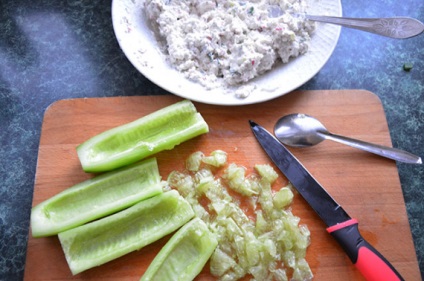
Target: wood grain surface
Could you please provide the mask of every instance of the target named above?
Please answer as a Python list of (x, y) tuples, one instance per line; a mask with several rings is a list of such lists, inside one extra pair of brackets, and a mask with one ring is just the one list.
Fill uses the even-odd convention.
[[(309, 114), (321, 120), (331, 132), (388, 146), (392, 146), (383, 107), (377, 96), (370, 92), (362, 90), (327, 90), (323, 91), (297, 91), (268, 102), (251, 105), (226, 107), (194, 103), (210, 127), (210, 132), (184, 143), (169, 151), (156, 154), (162, 179), (166, 179), (170, 171), (182, 169), (184, 160), (190, 153), (200, 150), (207, 153), (217, 149), (225, 150), (229, 156), (228, 161), (243, 165), (250, 171), (254, 164), (271, 163), (253, 136), (248, 123), (249, 118), (271, 130), (279, 117), (286, 114), (299, 112)], [(290, 149), (313, 175), (353, 218), (358, 218), (361, 234), (393, 264), (406, 280), (420, 280), (420, 275), (396, 165), (394, 161), (383, 158), (330, 141), (326, 141), (314, 147)], [(75, 149), (78, 144), (105, 130), (134, 120), (180, 100), (179, 96), (160, 96), (118, 97), (62, 100), (54, 103), (46, 110), (42, 127), (33, 200), (34, 206), (64, 189), (93, 176), (82, 171)], [(101, 266), (73, 276), (68, 267), (57, 236), (42, 238), (33, 238), (30, 233), (29, 237), (24, 280), (139, 280), (152, 259), (169, 237)], [(307, 259), (317, 280), (364, 280), (342, 250), (325, 229), (325, 225), (301, 197), (296, 194), (293, 206), (293, 213), (301, 218), (301, 224), (307, 224), (311, 232), (311, 244), (307, 253)], [(196, 280), (212, 280), (206, 267)]]

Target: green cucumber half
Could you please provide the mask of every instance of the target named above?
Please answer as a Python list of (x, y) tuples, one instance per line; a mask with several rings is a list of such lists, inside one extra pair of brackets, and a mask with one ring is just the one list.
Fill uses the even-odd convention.
[(135, 164), (100, 175), (75, 185), (42, 202), (33, 208), (31, 212), (31, 225), (33, 237), (37, 237), (53, 235), (110, 214), (128, 207), (142, 200), (162, 193), (162, 187), (160, 183), (161, 178), (159, 172), (157, 162), (155, 158), (151, 158)]
[(139, 119), (129, 123), (108, 130), (93, 137), (77, 147), (77, 153), (84, 171), (89, 172), (101, 172), (111, 170), (134, 162), (164, 150), (169, 150), (181, 143), (209, 131), (208, 125), (200, 114), (196, 109), (192, 102), (188, 100), (183, 100), (154, 112)]
[(154, 259), (143, 276), (139, 281), (176, 281), (193, 280), (199, 274), (217, 246), (218, 242), (214, 234), (210, 231), (205, 223), (200, 218), (195, 218), (186, 224), (175, 233)]
[(120, 212), (93, 222), (59, 233), (59, 239), (69, 266), (74, 275), (90, 268), (100, 265), (131, 252), (139, 249), (157, 240), (174, 231), (186, 223), (194, 216), (194, 212), (188, 202), (174, 189), (151, 198), (144, 200), (129, 208)]

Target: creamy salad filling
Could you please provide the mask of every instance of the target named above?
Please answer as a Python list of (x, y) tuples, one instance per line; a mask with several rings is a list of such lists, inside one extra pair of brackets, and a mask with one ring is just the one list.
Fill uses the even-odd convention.
[(306, 53), (308, 49), (311, 35), (315, 27), (314, 23), (306, 20), (302, 15), (306, 10), (306, 0), (255, 0), (251, 1), (205, 0), (145, 0), (145, 12), (154, 30), (159, 36), (161, 45), (171, 65), (191, 79), (210, 89), (217, 87), (223, 83), (230, 86), (240, 85), (270, 70), (277, 63), (286, 63), (291, 59)]

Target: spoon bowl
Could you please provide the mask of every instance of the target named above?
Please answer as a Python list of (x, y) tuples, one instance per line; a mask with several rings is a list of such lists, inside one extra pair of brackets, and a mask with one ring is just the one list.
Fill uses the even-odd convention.
[(275, 126), (274, 131), (277, 138), (283, 143), (290, 146), (295, 147), (306, 147), (310, 146), (315, 145), (325, 140), (325, 137), (318, 132), (326, 132), (327, 130), (324, 125), (314, 118), (311, 117), (304, 114), (291, 114), (283, 117), (278, 120)]
[(308, 147), (318, 144), (326, 139), (332, 140), (344, 144), (391, 159), (402, 162), (416, 164), (422, 164), (421, 158), (408, 152), (393, 148), (370, 143), (330, 133), (323, 124), (313, 117), (302, 113), (297, 113), (284, 116), (277, 121), (274, 128), (274, 134), (283, 144), (294, 147)]

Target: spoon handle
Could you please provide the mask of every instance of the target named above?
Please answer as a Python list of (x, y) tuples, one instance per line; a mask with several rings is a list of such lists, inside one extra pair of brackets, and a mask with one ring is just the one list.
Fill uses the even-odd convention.
[(356, 148), (369, 152), (391, 159), (402, 162), (414, 164), (422, 164), (421, 157), (415, 155), (405, 151), (398, 149), (384, 146), (370, 143), (330, 133), (326, 133), (320, 132), (319, 134), (323, 136), (326, 139), (332, 140)]
[(335, 17), (325, 16), (305, 15), (307, 19), (322, 22), (335, 24), (351, 28), (353, 28), (369, 32), (393, 38), (402, 39), (413, 37), (418, 35), (424, 31), (424, 24), (416, 19), (405, 17), (379, 18), (353, 18)]

